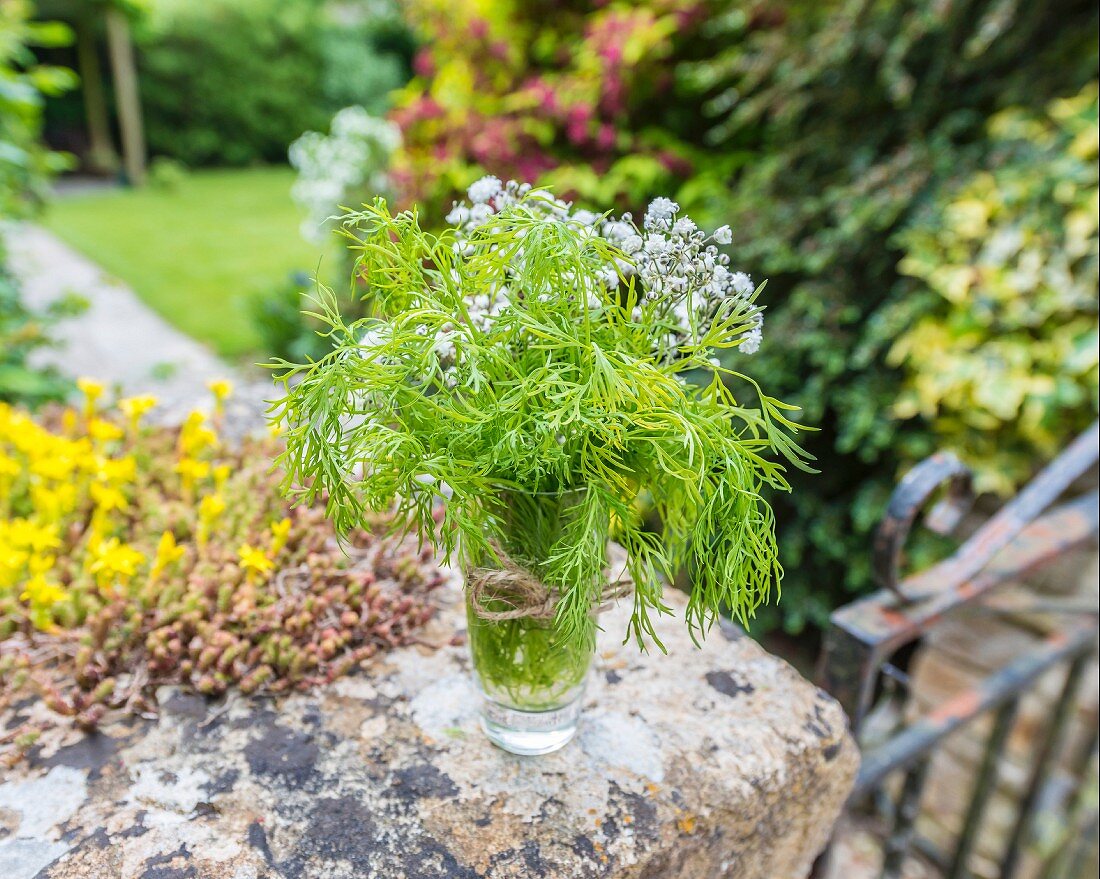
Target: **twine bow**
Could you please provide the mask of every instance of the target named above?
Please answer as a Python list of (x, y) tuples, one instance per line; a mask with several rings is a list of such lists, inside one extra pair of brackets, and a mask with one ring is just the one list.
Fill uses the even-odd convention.
[[(554, 619), (560, 595), (558, 590), (545, 584), (532, 572), (509, 557), (497, 543), (491, 545), (499, 561), (499, 567), (478, 566), (467, 570), (465, 576), (470, 602), (476, 615), (481, 619), (492, 622), (525, 618), (546, 621)], [(621, 556), (622, 565), (614, 564), (624, 572), (620, 577), (606, 582), (592, 611), (598, 613), (608, 609), (612, 603), (632, 593), (633, 585), (625, 571), (625, 552), (613, 546), (611, 556)], [(490, 610), (487, 605), (493, 601), (508, 605), (508, 609)]]

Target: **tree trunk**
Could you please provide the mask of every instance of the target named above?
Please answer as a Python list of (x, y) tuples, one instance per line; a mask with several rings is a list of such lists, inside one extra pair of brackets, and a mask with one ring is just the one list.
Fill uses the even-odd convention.
[(118, 159), (111, 136), (109, 116), (96, 42), (93, 16), (84, 13), (76, 22), (76, 47), (89, 144), (89, 149), (86, 161), (91, 170), (104, 173), (112, 173), (118, 168)]
[(110, 7), (105, 11), (108, 44), (115, 89), (121, 134), (124, 172), (128, 181), (132, 186), (142, 186), (145, 180), (146, 161), (143, 125), (136, 70), (128, 21), (123, 13), (114, 7)]

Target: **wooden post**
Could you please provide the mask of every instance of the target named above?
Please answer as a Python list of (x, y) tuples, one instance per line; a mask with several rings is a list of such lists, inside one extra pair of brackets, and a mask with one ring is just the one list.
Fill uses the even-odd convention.
[(124, 170), (129, 185), (140, 186), (145, 182), (146, 162), (144, 134), (136, 70), (128, 21), (124, 13), (112, 5), (105, 10), (106, 30), (120, 124)]
[(110, 173), (117, 169), (118, 157), (115, 151), (111, 134), (109, 116), (96, 43), (94, 21), (91, 14), (85, 13), (76, 20), (76, 46), (82, 94), (89, 140), (89, 150), (87, 161), (90, 168), (96, 171)]

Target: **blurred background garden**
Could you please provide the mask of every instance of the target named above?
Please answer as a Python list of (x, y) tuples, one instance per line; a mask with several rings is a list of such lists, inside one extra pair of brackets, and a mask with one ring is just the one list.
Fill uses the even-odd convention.
[(669, 195), (706, 228), (730, 224), (736, 264), (767, 284), (767, 334), (750, 370), (778, 397), (803, 407), (799, 420), (817, 430), (800, 438), (817, 459), (819, 475), (794, 474), (795, 492), (775, 498), (785, 573), (782, 604), (768, 609), (754, 631), (813, 647), (829, 611), (873, 587), (867, 546), (900, 473), (938, 448), (954, 449), (975, 471), (981, 491), (1006, 498), (1096, 417), (1098, 373), (1098, 10), (1090, 0), (522, 0), (0, 0), (0, 204), (7, 242), (0, 244), (0, 400), (38, 407), (77, 393), (63, 354), (43, 355), (65, 326), (79, 327), (87, 290), (32, 308), (7, 262), (18, 262), (16, 221), (34, 223), (132, 290), (144, 305), (244, 376), (261, 373), (255, 362), (322, 355), (326, 340), (300, 311), (315, 278), (337, 285), (352, 308), (349, 262), (329, 217), (383, 194), (403, 207), (418, 205), (425, 224), (440, 223), (459, 194), (485, 173), (543, 184), (580, 205), (640, 212), (653, 196)]

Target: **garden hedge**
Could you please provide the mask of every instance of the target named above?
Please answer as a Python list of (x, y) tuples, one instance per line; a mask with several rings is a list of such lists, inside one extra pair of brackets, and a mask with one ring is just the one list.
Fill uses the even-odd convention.
[(0, 402), (19, 402), (32, 405), (64, 397), (71, 385), (54, 370), (35, 370), (28, 365), (29, 355), (50, 343), (49, 327), (52, 321), (74, 311), (75, 299), (63, 300), (41, 315), (24, 305), (17, 281), (8, 268), (3, 223), (31, 215), (44, 201), (50, 175), (66, 166), (66, 158), (43, 147), (41, 139), (45, 98), (61, 93), (75, 83), (71, 71), (38, 63), (33, 49), (63, 45), (70, 37), (68, 29), (55, 23), (31, 22), (32, 5), (22, 0), (13, 0), (0, 5)]
[[(1087, 0), (956, 0), (784, 2), (701, 0), (486, 4), (470, 0), (411, 0), (408, 13), (425, 46), (394, 112), (406, 142), (393, 163), (394, 184), (407, 200), (445, 207), (461, 188), (484, 173), (540, 180), (585, 203), (637, 208), (656, 195), (670, 195), (705, 222), (732, 224), (737, 263), (768, 282), (768, 339), (754, 368), (781, 397), (803, 405), (802, 419), (820, 429), (805, 439), (823, 472), (795, 478), (795, 493), (777, 499), (786, 572), (782, 623), (791, 633), (824, 621), (830, 609), (871, 585), (867, 546), (888, 495), (905, 467), (941, 446), (955, 447), (978, 471), (983, 487), (1008, 493), (1096, 413), (1096, 102), (1098, 11)], [(934, 268), (941, 263), (983, 280), (948, 290)], [(957, 220), (968, 209), (989, 225), (976, 236)], [(1040, 269), (1027, 285), (1013, 274), (1021, 260)], [(1003, 244), (997, 260), (982, 248), (988, 232)], [(1023, 310), (1020, 301), (1037, 295), (1043, 303)], [(985, 403), (992, 394), (1002, 399), (992, 412)]]
[(412, 46), (409, 34), (396, 13), (396, 4), (358, 2), (334, 4), (326, 0), (156, 0), (136, 29), (142, 96), (150, 150), (190, 165), (243, 165), (262, 161), (285, 162), (287, 146), (305, 130), (325, 128), (333, 111), (354, 103), (380, 113), (386, 108), (389, 92), (406, 81)]

